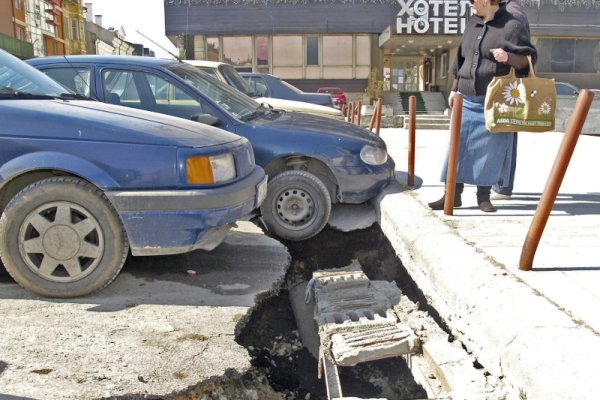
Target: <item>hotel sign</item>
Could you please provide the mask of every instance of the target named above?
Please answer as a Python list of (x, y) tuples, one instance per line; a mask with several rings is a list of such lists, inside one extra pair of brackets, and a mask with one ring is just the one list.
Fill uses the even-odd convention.
[(397, 0), (400, 6), (400, 10), (397, 16), (396, 28), (398, 34), (462, 34), (465, 29), (467, 21), (471, 13), (468, 0)]

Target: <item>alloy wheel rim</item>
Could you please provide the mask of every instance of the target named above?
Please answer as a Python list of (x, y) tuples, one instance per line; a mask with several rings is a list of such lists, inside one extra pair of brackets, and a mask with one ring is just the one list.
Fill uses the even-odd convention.
[(19, 232), (19, 249), (21, 256), (28, 268), (43, 279), (54, 282), (67, 283), (79, 280), (89, 275), (99, 266), (104, 250), (104, 237), (100, 224), (88, 210), (76, 204), (64, 201), (45, 204), (35, 209), (26, 216)]

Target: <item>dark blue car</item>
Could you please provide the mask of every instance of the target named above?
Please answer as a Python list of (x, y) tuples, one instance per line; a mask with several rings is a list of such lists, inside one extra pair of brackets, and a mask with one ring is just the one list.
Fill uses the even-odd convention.
[(52, 297), (70, 297), (83, 295), (105, 287), (117, 276), (129, 251), (134, 255), (175, 254), (197, 249), (210, 250), (217, 246), (235, 221), (248, 216), (260, 203), (266, 192), (266, 179), (263, 169), (255, 165), (252, 148), (247, 139), (222, 130), (173, 117), (86, 100), (66, 89), (37, 70), (0, 50), (0, 257), (8, 272), (19, 284), (36, 293)]
[(332, 203), (362, 203), (374, 197), (394, 178), (394, 163), (387, 153), (385, 144), (380, 138), (357, 126), (341, 121), (298, 113), (275, 110), (258, 103), (251, 98), (209, 76), (191, 65), (176, 61), (144, 57), (104, 56), (69, 56), (31, 59), (29, 63), (78, 93), (88, 94), (101, 101), (163, 113), (210, 124), (248, 138), (253, 146), (257, 164), (263, 167), (269, 176), (267, 197), (261, 206), (262, 219), (269, 230), (280, 237), (291, 240), (302, 240), (313, 236), (323, 229), (329, 218)]
[(240, 74), (246, 81), (253, 92), (259, 97), (264, 97), (298, 101), (331, 107), (334, 107), (333, 99), (329, 94), (321, 93), (307, 93), (299, 89), (285, 81), (273, 75), (262, 73), (253, 73), (241, 72)]

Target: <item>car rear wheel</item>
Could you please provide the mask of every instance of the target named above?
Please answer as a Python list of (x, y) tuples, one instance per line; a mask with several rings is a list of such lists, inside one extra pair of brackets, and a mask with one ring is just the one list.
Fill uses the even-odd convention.
[(0, 257), (8, 272), (20, 285), (37, 294), (48, 297), (77, 297), (102, 289), (115, 279), (123, 265), (129, 248), (125, 232), (117, 213), (101, 191), (88, 183), (77, 178), (61, 177), (42, 180), (23, 189), (10, 201), (0, 219)]
[(298, 170), (288, 170), (277, 175), (268, 183), (268, 192), (265, 200), (261, 206), (261, 213), (267, 229), (280, 238), (296, 241), (305, 240), (319, 233), (328, 222), (331, 210), (331, 200), (328, 190), (320, 179), (309, 172)]

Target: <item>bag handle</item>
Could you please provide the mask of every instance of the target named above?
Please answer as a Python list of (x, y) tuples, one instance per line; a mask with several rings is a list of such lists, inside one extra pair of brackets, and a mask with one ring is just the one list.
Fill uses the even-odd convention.
[(527, 55), (527, 57), (529, 64), (529, 76), (533, 78), (535, 78), (536, 77), (534, 69), (532, 62), (532, 60), (531, 55)]
[[(536, 77), (534, 69), (532, 62), (531, 55), (527, 55), (526, 57), (527, 57), (529, 65), (529, 75), (527, 76), (534, 78)], [(508, 76), (514, 78), (516, 74), (515, 68), (511, 66), (510, 72)]]

